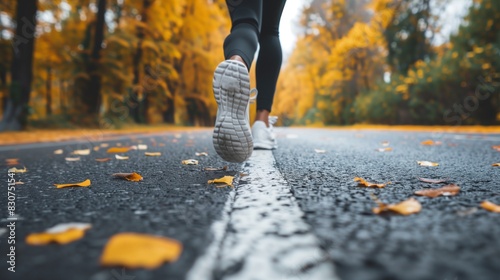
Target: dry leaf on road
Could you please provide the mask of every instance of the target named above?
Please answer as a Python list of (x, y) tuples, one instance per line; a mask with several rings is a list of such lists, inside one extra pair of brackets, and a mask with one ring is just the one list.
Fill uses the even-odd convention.
[(422, 141), (421, 144), (421, 145), (428, 146), (434, 146), (441, 145), (442, 143), (441, 141), (425, 140), (426, 141)]
[(56, 150), (52, 153), (59, 155), (59, 154), (63, 154), (63, 150), (61, 149), (57, 149), (59, 150)]
[(85, 149), (81, 150), (76, 150), (72, 152), (72, 154), (77, 155), (89, 155), (90, 153), (90, 149)]
[(100, 162), (106, 162), (111, 160), (111, 158), (96, 158), (95, 161)]
[(500, 163), (496, 163), (492, 164), (492, 166), (496, 167), (500, 167)]
[(84, 235), (86, 230), (92, 227), (90, 224), (82, 223), (66, 223), (64, 224), (59, 224), (53, 227), (46, 230), (45, 232), (29, 234), (26, 238), (26, 243), (30, 245), (45, 245), (53, 242), (60, 244), (65, 244), (81, 239)]
[(131, 150), (130, 149), (129, 147), (112, 147), (107, 150), (107, 153), (125, 153)]
[(197, 165), (199, 164), (198, 160), (192, 159), (188, 159), (186, 160), (182, 160), (182, 164), (185, 165)]
[(493, 148), (492, 149), (496, 150), (496, 151), (500, 152), (500, 145), (495, 145), (491, 147)]
[(222, 166), (224, 167), (217, 168), (211, 167), (207, 167), (203, 169), (206, 171), (226, 171), (228, 168), (228, 166)]
[(435, 184), (444, 183), (448, 180), (446, 179), (435, 179), (423, 178), (419, 178), (420, 181), (427, 183)]
[(496, 213), (500, 213), (500, 205), (498, 205), (488, 201), (483, 201), (480, 206), (486, 210)]
[(388, 147), (384, 148), (375, 149), (377, 150), (375, 151), (382, 152), (388, 152), (393, 150), (392, 148)]
[(208, 184), (225, 184), (223, 185), (216, 185), (216, 187), (222, 187), (229, 186), (233, 187), (233, 181), (234, 177), (232, 176), (224, 176), (224, 177), (208, 181)]
[(128, 160), (129, 158), (130, 157), (126, 156), (115, 155), (115, 158), (119, 160)]
[(450, 184), (437, 189), (426, 189), (413, 192), (417, 195), (429, 197), (434, 198), (440, 196), (452, 196), (457, 195), (460, 191), (460, 187), (456, 185), (452, 184)]
[(388, 211), (392, 211), (402, 215), (409, 215), (417, 213), (421, 211), (421, 205), (419, 201), (413, 198), (404, 201), (396, 204), (386, 204), (381, 202), (377, 200), (378, 207), (372, 209), (373, 213), (378, 214), (382, 212)]
[(319, 154), (323, 154), (326, 153), (326, 150), (320, 149), (315, 149), (314, 151)]
[(128, 268), (142, 268), (153, 269), (159, 267), (165, 262), (173, 262), (177, 260), (182, 251), (182, 245), (179, 241), (163, 237), (136, 233), (120, 233), (111, 237), (105, 247), (100, 259), (101, 266), (122, 266)]
[(24, 169), (19, 169), (15, 167), (11, 168), (9, 168), (8, 171), (10, 173), (26, 173), (27, 171), (26, 167), (22, 168)]
[(8, 166), (19, 165), (20, 163), (19, 164), (19, 159), (17, 158), (7, 158), (9, 159), (5, 159), (5, 164)]
[(196, 152), (195, 155), (198, 156), (208, 156), (208, 153), (204, 152)]
[(354, 181), (358, 182), (358, 186), (363, 187), (372, 187), (383, 188), (387, 185), (391, 183), (391, 182), (386, 183), (384, 184), (380, 184), (370, 183), (368, 182), (364, 179), (359, 177), (355, 177), (354, 180)]
[(434, 162), (426, 161), (417, 161), (417, 163), (421, 166), (425, 166), (430, 167), (439, 166), (439, 164)]
[(59, 184), (54, 184), (59, 190), (59, 188), (74, 187), (87, 187), (91, 185), (91, 181), (88, 179), (84, 181), (79, 183), (75, 183)]
[(80, 161), (81, 158), (79, 157), (66, 157), (65, 160), (71, 162), (76, 161)]
[(135, 172), (131, 173), (116, 173), (112, 174), (113, 177), (123, 179), (130, 181), (136, 182), (144, 180), (143, 179), (143, 177), (139, 174)]
[(145, 155), (148, 156), (161, 156), (161, 152), (145, 152)]

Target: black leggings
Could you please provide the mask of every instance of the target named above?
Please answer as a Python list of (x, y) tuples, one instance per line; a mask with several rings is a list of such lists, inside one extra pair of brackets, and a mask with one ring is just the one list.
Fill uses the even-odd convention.
[(226, 60), (235, 55), (241, 56), (249, 69), (253, 61), (255, 53), (259, 44), (260, 46), (256, 68), (256, 77), (258, 94), (257, 99), (257, 110), (266, 110), (271, 111), (277, 80), (279, 75), (282, 62), (282, 51), (279, 36), (279, 25), (281, 16), (286, 0), (226, 0), (232, 23), (231, 34), (225, 39), (224, 46), (224, 53)]

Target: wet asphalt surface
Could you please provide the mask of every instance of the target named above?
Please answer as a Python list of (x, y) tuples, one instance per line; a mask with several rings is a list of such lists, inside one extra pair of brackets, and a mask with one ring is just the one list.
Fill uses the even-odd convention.
[[(490, 213), (478, 207), (484, 199), (500, 204), (500, 169), (490, 165), (500, 161), (500, 154), (490, 147), (500, 144), (500, 135), (465, 135), (408, 132), (342, 131), (310, 129), (278, 129), (279, 147), (274, 153), (278, 167), (291, 187), (307, 222), (321, 242), (321, 247), (334, 263), (341, 279), (351, 280), (392, 279), (422, 279), (453, 280), (500, 279), (500, 214)], [(168, 133), (155, 136), (134, 135), (106, 141), (110, 146), (148, 144), (148, 152), (162, 152), (162, 157), (145, 157), (142, 151), (128, 151), (129, 161), (96, 162), (95, 158), (109, 157), (105, 148), (82, 157), (80, 162), (66, 162), (64, 158), (73, 150), (99, 146), (101, 141), (68, 142), (14, 147), (0, 147), (0, 160), (17, 157), (29, 171), (15, 176), (26, 184), (16, 187), (16, 213), (20, 216), (16, 224), (16, 273), (6, 271), (7, 237), (5, 233), (0, 238), (1, 279), (83, 279), (102, 280), (183, 279), (195, 260), (211, 242), (210, 226), (221, 214), (231, 189), (209, 186), (206, 180), (239, 173), (241, 165), (228, 164), (217, 157), (211, 143), (210, 130), (200, 132)], [(108, 239), (119, 232), (147, 233), (177, 239), (183, 243), (184, 249), (179, 261), (152, 270), (135, 270), (99, 267), (99, 258)], [(23, 241), (29, 233), (43, 231), (57, 223), (84, 222), (93, 224), (84, 238), (66, 245), (29, 246)], [(415, 197), (423, 204), (422, 212), (409, 216), (400, 216), (395, 214), (373, 215), (371, 209), (375, 206), (371, 194), (386, 202), (392, 203)], [(427, 198), (414, 196), (413, 191), (437, 186), (418, 181), (419, 177), (448, 179), (461, 187), (460, 195), (452, 197)], [(359, 188), (352, 179), (358, 176), (377, 183), (393, 182), (384, 189)], [(130, 182), (111, 178), (113, 172), (139, 172), (145, 179), (141, 182)], [(87, 188), (55, 189), (54, 183), (79, 182), (90, 178), (93, 184)], [(7, 198), (5, 190), (0, 196), (2, 228), (7, 224)], [(438, 161), (439, 167), (422, 167), (417, 165), (416, 160)], [(184, 166), (180, 161), (194, 157), (200, 161), (199, 166)], [(420, 142), (429, 139), (443, 141), (440, 146), (421, 146)], [(382, 148), (381, 141), (388, 141), (392, 151), (380, 153), (374, 149)], [(203, 167), (220, 167), (229, 165), (228, 171), (204, 171)], [(4, 166), (0, 179), (6, 183), (8, 167)], [(209, 157), (196, 157), (195, 152), (208, 152)], [(64, 155), (53, 155), (55, 149), (64, 149)], [(326, 153), (316, 153), (313, 149), (323, 149)]]

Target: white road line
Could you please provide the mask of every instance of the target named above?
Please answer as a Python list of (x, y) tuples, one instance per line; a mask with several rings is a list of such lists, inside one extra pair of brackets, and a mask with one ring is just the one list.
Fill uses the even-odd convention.
[(253, 155), (246, 164), (243, 172), (249, 175), (241, 178), (237, 186), (228, 199), (222, 219), (212, 225), (214, 240), (203, 256), (198, 259), (187, 276), (188, 280), (218, 279), (231, 280), (235, 279), (242, 280), (286, 279), (295, 280), (337, 280), (333, 264), (319, 247), (319, 243), (315, 236), (311, 233), (310, 228), (302, 219), (303, 215), (285, 180), (275, 165), (275, 160), (271, 151), (254, 151)]

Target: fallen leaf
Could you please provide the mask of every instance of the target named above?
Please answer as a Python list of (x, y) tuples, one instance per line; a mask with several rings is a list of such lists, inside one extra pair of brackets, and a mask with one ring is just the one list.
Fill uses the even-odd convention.
[(111, 158), (96, 158), (95, 161), (100, 162), (106, 162), (111, 160)]
[(386, 152), (394, 150), (393, 149), (389, 147), (385, 147), (387, 148), (383, 148), (375, 149), (379, 152)]
[(130, 157), (126, 156), (115, 155), (115, 158), (119, 160), (128, 160), (129, 158)]
[(112, 147), (107, 150), (107, 153), (125, 153), (129, 151), (131, 149), (128, 147)]
[(139, 174), (135, 172), (131, 173), (116, 173), (112, 174), (113, 177), (118, 178), (124, 179), (130, 181), (136, 182), (144, 180), (143, 179), (143, 177)]
[(391, 183), (391, 182), (386, 183), (384, 184), (380, 184), (370, 183), (368, 182), (364, 179), (359, 177), (355, 177), (354, 180), (354, 181), (358, 182), (358, 186), (365, 187), (373, 187), (382, 188)]
[(138, 150), (147, 150), (148, 146), (144, 144), (140, 144), (136, 146), (138, 147)]
[(161, 152), (145, 152), (145, 155), (148, 156), (161, 156)]
[(204, 152), (196, 152), (195, 155), (198, 156), (208, 156), (208, 153)]
[(80, 161), (80, 157), (66, 157), (65, 160), (68, 161), (72, 162), (73, 161)]
[(63, 154), (63, 150), (61, 149), (57, 149), (59, 150), (56, 150), (52, 153), (59, 155), (59, 154)]
[(434, 198), (440, 196), (453, 196), (457, 195), (460, 191), (460, 187), (456, 185), (452, 184), (436, 189), (426, 189), (413, 192), (417, 195), (429, 197)]
[(46, 230), (45, 232), (29, 234), (26, 238), (26, 243), (30, 245), (45, 245), (50, 243), (65, 244), (81, 239), (84, 235), (86, 230), (92, 227), (90, 224), (80, 223), (67, 223), (65, 224), (59, 224), (53, 227)]
[(496, 163), (492, 164), (492, 166), (496, 167), (500, 167), (500, 163)]
[(390, 142), (389, 144), (389, 141), (385, 141), (381, 142), (382, 146), (386, 147), (389, 146)]
[(100, 147), (104, 148), (109, 147), (109, 144), (107, 143), (102, 143), (101, 142)]
[(177, 260), (182, 251), (182, 244), (176, 240), (163, 237), (136, 233), (120, 233), (111, 237), (105, 247), (100, 259), (101, 266), (121, 266), (129, 268), (142, 268), (153, 269), (159, 267), (165, 262), (173, 262)]
[(430, 167), (439, 166), (439, 164), (434, 162), (426, 161), (417, 161), (417, 163), (421, 166), (425, 166)]
[(187, 165), (198, 165), (199, 161), (198, 163), (198, 160), (192, 159), (186, 159), (188, 160), (184, 160), (183, 159), (182, 164)]
[(326, 152), (326, 150), (319, 149), (315, 149), (314, 151), (319, 154), (327, 153)]
[(421, 145), (428, 146), (434, 146), (441, 145), (442, 143), (441, 141), (425, 140), (426, 141), (422, 141), (421, 144)]
[(208, 184), (218, 184), (220, 183), (225, 185), (219, 186), (216, 187), (222, 187), (229, 186), (233, 187), (233, 181), (234, 177), (232, 176), (224, 176), (224, 177), (208, 181)]
[(164, 147), (165, 145), (165, 143), (159, 143), (158, 146), (160, 147)]
[(85, 149), (81, 150), (76, 150), (72, 152), (72, 154), (77, 155), (89, 155), (90, 153), (90, 149)]
[(484, 201), (481, 203), (481, 207), (489, 211), (496, 213), (500, 213), (500, 205), (498, 205), (488, 201)]
[(84, 181), (79, 183), (75, 183), (59, 184), (54, 184), (59, 190), (59, 188), (74, 187), (87, 187), (91, 185), (91, 181), (88, 179)]
[(93, 149), (95, 151), (99, 151), (100, 149), (100, 147), (98, 146), (94, 146)]
[(417, 213), (421, 211), (421, 205), (419, 201), (413, 198), (404, 201), (396, 204), (386, 204), (379, 201), (377, 201), (378, 207), (372, 209), (373, 213), (378, 214), (382, 212), (388, 211), (392, 211), (403, 215), (409, 215)]
[(5, 159), (5, 163), (6, 162), (5, 164), (8, 166), (17, 165), (21, 164), (19, 163), (19, 159), (17, 158), (8, 158), (10, 159)]
[(423, 178), (419, 178), (420, 181), (433, 184), (445, 183), (448, 180), (446, 179), (435, 179)]
[(16, 180), (15, 185), (22, 185), (25, 183), (21, 181), (17, 181)]
[(228, 166), (224, 166), (220, 168), (208, 167), (204, 168), (205, 171), (226, 171), (228, 168)]
[(24, 169), (19, 169), (15, 167), (8, 169), (8, 172), (11, 173), (26, 173), (27, 171), (26, 167), (22, 168)]
[(500, 152), (500, 145), (496, 145), (492, 146), (493, 149), (499, 152)]

